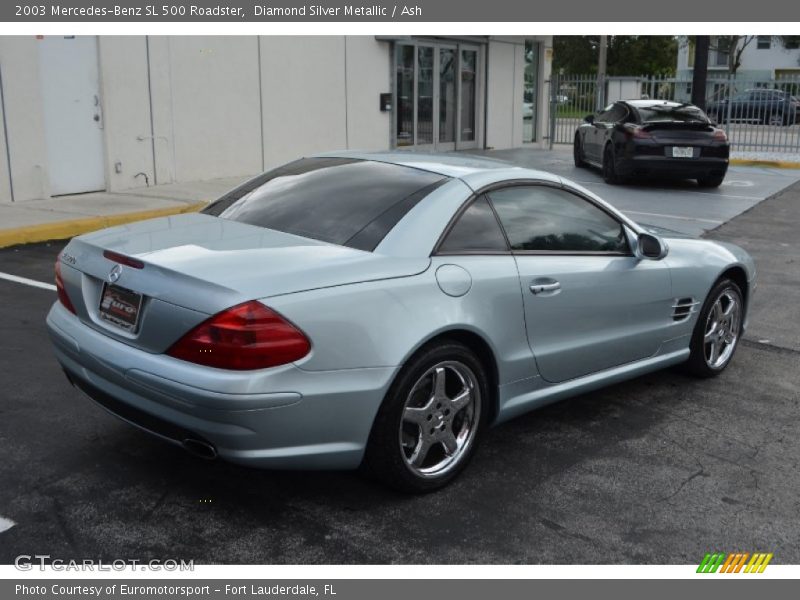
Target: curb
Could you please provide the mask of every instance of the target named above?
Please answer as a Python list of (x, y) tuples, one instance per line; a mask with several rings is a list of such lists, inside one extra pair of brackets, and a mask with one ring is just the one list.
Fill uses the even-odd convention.
[(787, 169), (800, 169), (800, 162), (786, 161), (781, 161), (750, 159), (745, 159), (731, 158), (729, 160), (729, 164), (741, 166), (748, 166), (763, 167)]
[(54, 240), (68, 239), (86, 233), (105, 228), (148, 219), (187, 213), (195, 212), (206, 206), (205, 201), (194, 204), (176, 207), (103, 216), (89, 217), (4, 230), (0, 228), (0, 248), (4, 248), (9, 246)]

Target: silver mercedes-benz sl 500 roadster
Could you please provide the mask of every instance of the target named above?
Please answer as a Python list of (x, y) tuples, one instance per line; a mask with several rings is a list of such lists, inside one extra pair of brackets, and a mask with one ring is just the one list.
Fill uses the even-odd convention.
[(56, 265), (58, 299), (46, 319), (57, 357), (71, 382), (114, 415), (198, 455), (266, 468), (363, 468), (397, 489), (426, 492), (448, 483), (465, 467), (486, 428), (547, 403), (679, 363), (699, 377), (715, 376), (728, 366), (744, 329), (756, 278), (753, 260), (739, 247), (639, 225), (587, 190), (560, 177), (480, 157), (398, 153), (340, 153), (301, 159), (253, 178), (196, 214), (167, 217), (107, 229), (75, 238), (62, 251)]

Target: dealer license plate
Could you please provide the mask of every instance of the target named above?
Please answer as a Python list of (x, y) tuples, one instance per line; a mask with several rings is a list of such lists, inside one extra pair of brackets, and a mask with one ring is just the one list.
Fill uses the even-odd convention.
[(693, 147), (672, 147), (672, 156), (675, 158), (693, 158)]
[(106, 283), (103, 287), (99, 309), (99, 317), (127, 331), (132, 332), (137, 328), (142, 301), (142, 295), (123, 287)]

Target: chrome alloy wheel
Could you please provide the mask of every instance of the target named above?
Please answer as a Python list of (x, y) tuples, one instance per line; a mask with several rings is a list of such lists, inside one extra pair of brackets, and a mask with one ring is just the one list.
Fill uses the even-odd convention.
[(474, 440), (480, 417), (481, 405), (481, 396), (475, 373), (464, 364), (456, 361), (446, 361), (435, 365), (426, 371), (415, 383), (405, 402), (400, 427), (400, 441), (402, 454), (409, 469), (421, 477), (433, 477), (442, 475), (454, 468), (467, 453)]
[(730, 289), (724, 289), (717, 298), (708, 314), (704, 336), (704, 354), (707, 365), (713, 369), (720, 369), (729, 361), (736, 347), (741, 327), (742, 306), (740, 297)]

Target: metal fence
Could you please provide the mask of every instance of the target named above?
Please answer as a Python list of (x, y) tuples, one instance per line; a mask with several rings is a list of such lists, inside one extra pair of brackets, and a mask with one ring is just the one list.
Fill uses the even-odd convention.
[[(750, 79), (727, 76), (723, 78), (708, 78), (706, 90), (706, 112), (727, 134), (733, 151), (748, 153), (800, 154), (800, 114), (796, 108), (800, 93), (800, 77), (771, 79)], [(612, 101), (645, 98), (690, 102), (692, 87), (691, 79), (659, 77), (636, 77), (608, 78), (602, 82), (595, 76), (554, 75), (550, 81), (550, 144), (572, 144), (577, 128), (585, 116), (594, 113)]]

